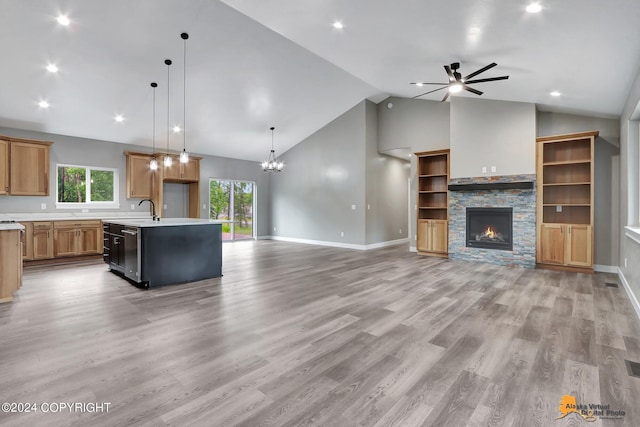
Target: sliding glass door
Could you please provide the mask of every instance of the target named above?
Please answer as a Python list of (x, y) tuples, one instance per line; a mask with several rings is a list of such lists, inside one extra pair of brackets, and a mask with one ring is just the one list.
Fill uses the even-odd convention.
[(210, 219), (225, 221), (222, 228), (223, 234), (223, 240), (239, 240), (254, 239), (255, 235), (255, 182), (246, 181), (224, 180), (210, 179)]

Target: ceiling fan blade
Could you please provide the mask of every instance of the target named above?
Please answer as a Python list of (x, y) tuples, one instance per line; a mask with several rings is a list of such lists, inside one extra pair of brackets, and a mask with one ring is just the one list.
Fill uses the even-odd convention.
[(447, 92), (443, 98), (441, 102), (445, 102), (448, 98), (450, 94), (450, 93), (448, 90)]
[(484, 92), (475, 89), (465, 85), (464, 84), (463, 89), (473, 93), (477, 95), (482, 95), (483, 93)]
[(413, 99), (429, 94), (446, 88), (449, 87), (446, 85), (440, 88), (429, 91), (413, 97)]
[(450, 82), (455, 80), (455, 78), (449, 65), (445, 65), (444, 67), (449, 77)]
[(448, 83), (442, 83), (424, 82), (412, 82), (408, 84), (415, 85), (448, 85)]
[(471, 84), (487, 82), (501, 80), (505, 80), (509, 78), (509, 76), (498, 76), (500, 77), (495, 77), (483, 79), (467, 80), (465, 80), (464, 84)]
[(469, 79), (494, 67), (498, 64), (494, 62), (464, 77), (464, 79), (465, 81)]

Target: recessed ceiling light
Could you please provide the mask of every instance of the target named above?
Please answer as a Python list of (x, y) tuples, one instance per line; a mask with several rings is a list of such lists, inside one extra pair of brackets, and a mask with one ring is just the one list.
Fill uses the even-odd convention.
[(472, 36), (480, 34), (481, 31), (479, 27), (475, 26), (469, 27), (468, 34)]
[(344, 26), (340, 21), (336, 21), (332, 24), (334, 28), (339, 29), (343, 29), (344, 27)]
[(59, 24), (63, 26), (67, 26), (71, 23), (70, 22), (69, 18), (65, 15), (61, 14), (56, 19)]
[(535, 2), (534, 3), (530, 3), (526, 8), (526, 11), (529, 13), (537, 13), (541, 11), (542, 10), (542, 6), (539, 3)]
[(38, 105), (40, 108), (47, 109), (50, 105), (46, 100), (42, 100), (38, 102)]
[(418, 82), (417, 81), (416, 86), (422, 87), (423, 85), (423, 83), (422, 82)]
[(177, 125), (173, 127), (173, 132), (175, 133), (179, 133), (181, 130), (180, 126), (177, 126)]
[(557, 91), (554, 91), (550, 92), (550, 95), (556, 97), (560, 96), (561, 94), (561, 93)]
[(119, 114), (115, 116), (114, 119), (116, 122), (120, 122), (119, 123), (124, 121), (124, 117), (121, 115)]
[(46, 67), (47, 71), (51, 73), (54, 73), (58, 72), (59, 69), (58, 68), (55, 64), (48, 64)]

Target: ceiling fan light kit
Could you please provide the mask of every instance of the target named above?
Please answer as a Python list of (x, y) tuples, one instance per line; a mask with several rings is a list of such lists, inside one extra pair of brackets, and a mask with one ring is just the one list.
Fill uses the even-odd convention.
[(415, 99), (441, 90), (447, 88), (447, 92), (441, 101), (442, 102), (447, 100), (451, 93), (458, 93), (464, 90), (480, 96), (484, 93), (468, 85), (501, 80), (506, 80), (510, 76), (502, 76), (480, 79), (472, 79), (476, 76), (498, 65), (494, 62), (463, 77), (459, 71), (460, 67), (460, 62), (455, 62), (444, 66), (448, 78), (448, 83), (418, 82), (412, 82), (411, 84), (420, 87), (427, 85), (437, 85), (442, 87), (434, 89), (413, 97)]

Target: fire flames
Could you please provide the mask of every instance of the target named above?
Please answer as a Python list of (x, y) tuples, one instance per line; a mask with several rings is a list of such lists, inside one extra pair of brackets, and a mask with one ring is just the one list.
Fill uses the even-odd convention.
[(483, 236), (487, 237), (491, 239), (495, 238), (495, 232), (489, 225), (486, 230), (483, 232)]

